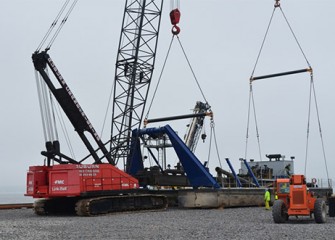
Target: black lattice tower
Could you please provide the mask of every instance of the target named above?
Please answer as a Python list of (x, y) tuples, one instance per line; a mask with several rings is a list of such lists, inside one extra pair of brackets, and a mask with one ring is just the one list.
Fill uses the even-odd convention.
[(163, 0), (126, 0), (125, 11), (121, 32), (115, 75), (112, 117), (111, 140), (111, 153), (116, 165), (121, 159), (124, 165), (130, 152), (131, 138), (131, 133), (132, 129), (140, 128), (143, 116), (149, 89), (151, 83), (154, 66), (163, 4)]

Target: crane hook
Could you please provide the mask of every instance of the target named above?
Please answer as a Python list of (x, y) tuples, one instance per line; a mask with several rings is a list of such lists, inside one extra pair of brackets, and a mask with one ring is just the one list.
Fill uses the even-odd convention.
[(180, 27), (179, 27), (176, 25), (175, 24), (172, 28), (172, 30), (171, 30), (173, 35), (178, 35), (180, 32)]
[(274, 6), (275, 8), (280, 7), (280, 0), (275, 0), (275, 5)]
[(179, 24), (181, 14), (178, 8), (175, 9), (173, 9), (170, 13), (170, 18), (172, 26), (173, 24), (172, 31), (173, 35), (178, 35), (180, 32), (180, 27), (177, 26), (178, 22)]

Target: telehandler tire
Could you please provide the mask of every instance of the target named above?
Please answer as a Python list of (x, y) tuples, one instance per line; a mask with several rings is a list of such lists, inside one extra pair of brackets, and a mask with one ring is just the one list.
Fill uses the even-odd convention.
[(272, 213), (273, 219), (275, 223), (284, 223), (288, 220), (287, 209), (285, 204), (284, 201), (279, 199), (280, 200), (275, 200), (272, 209)]
[(320, 198), (317, 198), (314, 204), (314, 218), (316, 223), (325, 223), (326, 221), (327, 209), (326, 204), (324, 200)]

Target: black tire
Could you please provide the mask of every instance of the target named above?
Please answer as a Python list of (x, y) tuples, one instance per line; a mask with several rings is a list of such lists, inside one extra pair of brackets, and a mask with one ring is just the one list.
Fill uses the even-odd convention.
[(326, 221), (327, 209), (326, 204), (324, 200), (320, 198), (317, 198), (314, 204), (314, 214), (315, 222), (318, 223), (325, 223)]
[(275, 223), (282, 223), (286, 222), (288, 218), (287, 209), (285, 204), (284, 201), (279, 199), (280, 200), (275, 200), (275, 201), (272, 208), (272, 213), (273, 219)]

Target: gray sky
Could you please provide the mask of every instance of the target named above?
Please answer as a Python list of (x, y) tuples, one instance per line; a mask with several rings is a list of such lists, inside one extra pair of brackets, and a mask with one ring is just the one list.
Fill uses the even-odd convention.
[[(223, 167), (229, 169), (223, 158), (229, 157), (237, 171), (240, 165), (238, 159), (244, 157), (250, 76), (273, 9), (274, 0), (199, 0), (181, 1), (181, 30), (180, 37), (203, 91), (214, 112), (217, 138)], [(1, 108), (0, 162), (3, 170), (0, 176), (0, 191), (6, 191), (6, 186), (24, 186), (28, 166), (43, 164), (43, 158), (39, 152), (44, 149), (44, 143), (31, 55), (42, 39), (64, 1), (26, 0), (0, 0), (0, 52), (2, 92), (0, 96)], [(100, 132), (114, 75), (116, 57), (124, 5), (124, 0), (100, 1), (80, 0), (49, 53), (96, 129)], [(335, 23), (334, 11), (335, 2), (330, 0), (300, 0), (288, 1), (282, 0), (282, 7), (314, 71), (314, 78), (329, 174), (335, 180), (335, 164), (332, 158), (335, 154), (335, 115), (332, 105), (335, 101), (334, 69), (335, 37), (333, 30)], [(255, 82), (253, 86), (263, 160), (266, 154), (275, 153), (296, 157), (295, 173), (304, 173), (309, 85), (309, 74), (301, 74)], [(158, 117), (190, 113), (196, 101), (203, 100), (176, 40), (175, 41), (154, 103), (149, 116)], [(277, 10), (261, 57), (254, 76), (300, 69), (308, 67), (278, 9)], [(312, 105), (307, 177), (326, 178), (325, 162), (323, 158), (314, 105)], [(170, 4), (166, 2), (162, 21), (155, 72), (151, 91), (156, 84), (171, 37), (171, 27), (168, 15)], [(250, 130), (248, 158), (259, 159), (255, 129), (255, 124), (251, 121)], [(203, 145), (200, 141), (196, 154), (203, 161), (207, 160), (208, 142)], [(169, 123), (182, 136), (186, 129), (187, 120)], [(212, 171), (219, 163), (213, 150), (210, 165)], [(74, 134), (73, 143), (80, 149), (81, 141)], [(86, 155), (78, 150), (78, 158)], [(207, 121), (206, 129), (208, 136), (210, 128)]]

